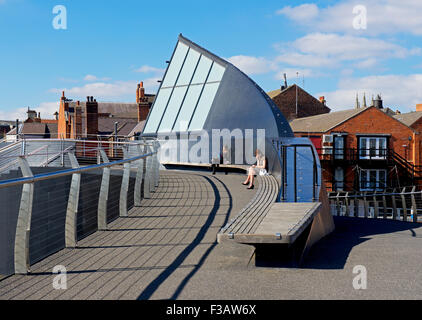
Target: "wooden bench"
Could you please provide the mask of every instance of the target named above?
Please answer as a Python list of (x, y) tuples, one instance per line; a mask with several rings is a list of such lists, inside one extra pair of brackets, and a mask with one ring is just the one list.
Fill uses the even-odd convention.
[(312, 223), (314, 218), (319, 212), (321, 208), (321, 203), (316, 202), (312, 203), (272, 203), (264, 215), (255, 223), (253, 228), (244, 228), (238, 226), (249, 225), (254, 219), (253, 213), (249, 213), (244, 214), (228, 228), (221, 231), (217, 237), (219, 243), (226, 241), (233, 241), (248, 244), (262, 244), (266, 243), (277, 244), (285, 244), (292, 245), (308, 226)]
[(255, 195), (248, 204), (248, 205), (243, 208), (236, 217), (229, 221), (229, 223), (221, 229), (217, 237), (218, 243), (227, 239), (233, 240), (233, 234), (253, 234), (267, 214), (271, 207), (275, 202), (277, 198), (279, 190), (279, 186), (276, 180), (271, 174), (267, 176), (258, 176), (259, 187)]

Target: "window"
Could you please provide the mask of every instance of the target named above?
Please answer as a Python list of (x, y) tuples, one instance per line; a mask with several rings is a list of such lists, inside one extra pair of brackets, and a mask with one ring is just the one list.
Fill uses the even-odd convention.
[(176, 49), (169, 66), (164, 79), (162, 85), (163, 88), (168, 87), (172, 87), (175, 83), (185, 59), (189, 48), (184, 44), (180, 42), (178, 42)]
[(360, 159), (386, 159), (387, 153), (387, 137), (360, 137)]
[(159, 92), (154, 104), (154, 107), (150, 114), (146, 125), (144, 131), (146, 133), (155, 133), (158, 125), (160, 124), (161, 118), (166, 106), (172, 90), (172, 88), (162, 88)]
[(202, 130), (204, 125), (225, 71), (225, 67), (209, 58), (195, 49), (179, 41), (177, 45), (170, 63), (144, 129), (144, 133), (168, 133), (173, 131)]
[(342, 191), (344, 188), (344, 169), (340, 167), (338, 167), (335, 169), (335, 173), (334, 178), (335, 178), (334, 185), (334, 190), (338, 191)]
[(374, 191), (372, 190), (380, 191), (384, 190), (386, 187), (387, 177), (387, 173), (385, 169), (362, 169), (360, 175), (360, 187), (361, 191)]
[(206, 84), (202, 93), (195, 112), (190, 125), (189, 128), (190, 131), (198, 130), (202, 129), (207, 117), (219, 85), (219, 83), (210, 83)]
[(337, 159), (344, 159), (344, 137), (342, 136), (334, 136), (334, 158)]
[(186, 86), (182, 87), (176, 87), (173, 92), (168, 104), (167, 108), (162, 119), (158, 132), (171, 132), (172, 128), (181, 104), (186, 92), (187, 88)]

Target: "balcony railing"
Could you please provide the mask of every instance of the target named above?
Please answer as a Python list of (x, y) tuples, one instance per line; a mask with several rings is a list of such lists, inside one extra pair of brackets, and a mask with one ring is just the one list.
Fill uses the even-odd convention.
[(332, 148), (328, 148), (317, 148), (317, 150), (321, 160), (342, 160), (349, 161), (372, 160), (387, 160), (391, 159), (394, 152), (393, 150), (384, 148), (380, 149), (372, 148), (368, 149), (362, 148), (348, 148), (342, 149)]

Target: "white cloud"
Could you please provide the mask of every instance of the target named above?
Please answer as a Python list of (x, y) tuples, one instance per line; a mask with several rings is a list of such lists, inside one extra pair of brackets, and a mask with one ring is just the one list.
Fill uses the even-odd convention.
[(107, 81), (112, 79), (107, 77), (99, 78), (97, 76), (88, 74), (88, 75), (85, 76), (83, 80), (86, 81), (92, 82), (93, 81)]
[[(59, 99), (54, 102), (43, 102), (38, 106), (30, 107), (30, 109), (40, 113), (42, 119), (54, 119), (54, 115), (53, 115), (55, 111), (59, 112)], [(18, 108), (11, 111), (0, 111), (0, 119), (5, 120), (17, 120), (15, 119), (23, 120), (27, 120), (27, 107), (21, 107), (23, 108)]]
[(402, 59), (413, 55), (417, 55), (421, 53), (421, 49), (417, 48), (410, 50), (396, 44), (379, 39), (373, 39), (349, 35), (342, 35), (330, 33), (311, 33), (295, 40), (291, 43), (277, 44), (276, 48), (282, 52), (276, 59), (276, 61), (286, 63), (290, 65), (305, 67), (337, 67), (342, 63), (346, 61), (352, 61), (356, 62), (355, 67), (367, 68), (371, 66), (375, 66), (379, 60), (394, 58)]
[[(89, 83), (85, 85), (68, 88), (55, 88), (50, 90), (50, 92), (61, 94), (62, 91), (65, 91), (66, 95), (71, 98), (79, 98), (83, 99), (87, 96), (94, 96), (98, 100), (105, 98), (110, 98), (117, 99), (122, 98), (128, 95), (133, 95), (133, 100), (135, 100), (135, 94), (138, 81), (116, 81), (111, 83), (107, 82), (99, 82)], [(158, 86), (157, 80), (160, 80), (160, 78), (149, 78), (144, 80), (144, 86), (146, 90), (150, 92), (156, 90)]]
[[(422, 35), (422, 20), (420, 14), (422, 11), (422, 1), (416, 0), (368, 0), (364, 1), (358, 0), (344, 0), (334, 5), (320, 8), (315, 4), (309, 4), (292, 7), (288, 6), (276, 11), (276, 14), (283, 15), (294, 21), (298, 24), (318, 31), (329, 32), (340, 32), (353, 33), (357, 32), (374, 35), (381, 34), (394, 34), (402, 32), (409, 33), (416, 35)], [(357, 5), (364, 5), (367, 9), (367, 29), (358, 31), (353, 28), (353, 21), (356, 16), (353, 12), (353, 8)]]
[(394, 109), (399, 109), (403, 112), (415, 111), (415, 105), (422, 102), (422, 90), (419, 89), (422, 87), (422, 74), (412, 74), (410, 75), (394, 75), (370, 76), (359, 78), (346, 78), (341, 80), (338, 85), (338, 89), (334, 91), (322, 92), (317, 94), (317, 96), (326, 96), (327, 104), (333, 111), (347, 109), (354, 106), (356, 96), (358, 92), (361, 100), (365, 92), (368, 105), (373, 95), (381, 94), (384, 102), (384, 106)]
[(135, 70), (135, 72), (144, 73), (152, 73), (157, 75), (161, 75), (164, 74), (165, 70), (166, 69), (160, 68), (158, 68), (147, 65), (144, 65), (138, 69)]
[(264, 74), (273, 71), (277, 70), (277, 67), (275, 63), (271, 61), (261, 57), (257, 57), (241, 55), (236, 55), (226, 59), (238, 68), (245, 73), (249, 75), (260, 74)]
[(319, 13), (319, 9), (317, 5), (315, 4), (303, 4), (296, 7), (287, 6), (281, 9), (276, 11), (276, 14), (280, 15), (284, 15), (288, 17), (293, 20), (302, 21), (310, 19), (313, 19), (317, 17)]

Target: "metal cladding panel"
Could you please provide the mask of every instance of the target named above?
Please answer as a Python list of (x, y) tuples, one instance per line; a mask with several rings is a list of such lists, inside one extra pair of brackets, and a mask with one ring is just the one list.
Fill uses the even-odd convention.
[(266, 138), (293, 137), (293, 133), (287, 121), (269, 97), (250, 79), (236, 68), (234, 66), (228, 65), (220, 86), (215, 97), (207, 119), (204, 126), (204, 129), (211, 132), (212, 129), (222, 129), (226, 128), (232, 130), (238, 128), (242, 130), (249, 129), (266, 129)]

